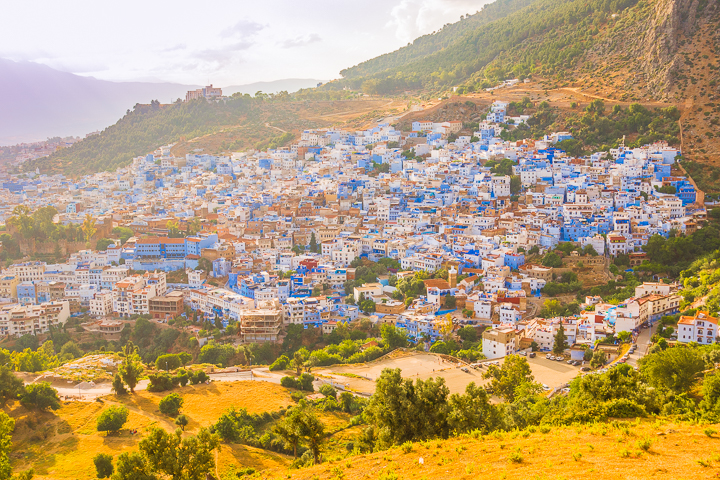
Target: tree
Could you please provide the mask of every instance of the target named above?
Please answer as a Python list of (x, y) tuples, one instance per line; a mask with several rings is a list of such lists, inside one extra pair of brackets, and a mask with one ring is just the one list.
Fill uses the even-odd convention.
[(312, 453), (315, 465), (320, 463), (320, 451), (322, 443), (325, 438), (325, 426), (311, 409), (304, 407), (299, 416), (297, 422), (297, 431), (300, 437), (306, 441), (309, 449)]
[(463, 326), (458, 332), (458, 336), (465, 342), (477, 342), (477, 331), (474, 327), (470, 326)]
[(478, 430), (483, 433), (487, 433), (495, 427), (499, 420), (499, 416), (496, 408), (490, 403), (488, 393), (482, 388), (477, 386), (472, 381), (466, 388), (465, 395), (454, 394), (449, 397), (449, 410), (448, 421), (450, 429), (457, 435), (467, 432)]
[(205, 480), (206, 474), (214, 472), (215, 464), (213, 451), (219, 447), (219, 441), (217, 435), (213, 434), (206, 428), (201, 428), (196, 436), (187, 437), (183, 439), (181, 429), (177, 429), (173, 434), (167, 433), (163, 428), (155, 427), (150, 432), (139, 444), (139, 448), (151, 470), (168, 476), (174, 480)]
[(112, 462), (113, 456), (105, 453), (98, 453), (93, 459), (96, 469), (98, 478), (105, 478), (110, 477), (113, 473), (113, 466)]
[(292, 365), (296, 368), (296, 374), (298, 377), (301, 375), (302, 367), (306, 359), (306, 357), (301, 350), (297, 350), (293, 355)]
[(90, 244), (90, 240), (95, 234), (97, 230), (96, 225), (96, 219), (89, 214), (86, 214), (81, 229), (84, 235), (86, 243), (89, 249)]
[(119, 368), (119, 373), (123, 381), (128, 387), (131, 393), (134, 393), (134, 389), (137, 385), (142, 374), (143, 370), (138, 353), (138, 348), (132, 342), (128, 342), (122, 351), (125, 357)]
[(545, 254), (542, 261), (542, 266), (557, 268), (562, 266), (562, 260), (558, 254), (552, 251)]
[(483, 378), (487, 379), (491, 379), (491, 386), (495, 393), (509, 403), (514, 402), (521, 392), (524, 393), (539, 391), (538, 386), (534, 381), (534, 377), (526, 359), (518, 355), (508, 355), (500, 367), (494, 365), (490, 365), (487, 372), (483, 374)]
[(510, 190), (512, 195), (516, 195), (520, 193), (522, 185), (520, 177), (516, 175), (512, 175), (510, 178)]
[(105, 251), (108, 247), (110, 245), (115, 243), (115, 241), (111, 239), (104, 238), (100, 239), (96, 242), (96, 250), (101, 251)]
[(15, 426), (15, 420), (6, 413), (0, 410), (0, 478), (5, 479), (10, 479), (12, 472), (12, 468), (10, 464), (9, 454), (12, 447), (12, 436)]
[(310, 247), (310, 251), (314, 253), (318, 253), (319, 251), (319, 247), (316, 239), (315, 232), (312, 232), (311, 234)]
[(662, 350), (642, 358), (640, 362), (640, 370), (647, 380), (649, 384), (655, 387), (664, 387), (676, 393), (680, 393), (688, 391), (706, 367), (702, 352), (695, 348), (677, 347)]
[(7, 366), (0, 366), (0, 407), (5, 407), (7, 401), (18, 399), (26, 391), (22, 380), (14, 375), (13, 371)]
[(175, 421), (175, 424), (179, 426), (183, 432), (188, 423), (189, 423), (189, 419), (185, 414), (181, 414), (179, 415), (178, 415)]
[(42, 411), (48, 409), (56, 410), (60, 408), (61, 404), (56, 390), (47, 382), (40, 382), (27, 385), (24, 392), (20, 398), (20, 403), (25, 407), (29, 409), (34, 409)]
[(300, 422), (300, 417), (302, 413), (302, 407), (298, 406), (289, 410), (281, 421), (277, 422), (272, 431), (283, 440), (288, 447), (292, 447), (294, 457), (297, 458), (297, 449), (301, 439), (301, 435), (299, 426)]
[(605, 365), (606, 361), (606, 353), (601, 350), (597, 349), (593, 354), (590, 364), (592, 368), (598, 368)]
[(179, 414), (179, 410), (182, 406), (184, 402), (181, 396), (176, 393), (171, 393), (160, 400), (159, 404), (159, 408), (160, 412), (169, 416), (174, 416)]
[(565, 334), (564, 327), (561, 322), (554, 339), (553, 353), (557, 355), (561, 355), (567, 347), (567, 337)]
[(393, 325), (389, 324), (383, 324), (381, 327), (381, 335), (386, 347), (390, 350), (394, 350), (394, 349), (407, 346), (407, 335), (402, 331), (398, 329)]
[(118, 432), (127, 421), (129, 413), (128, 409), (123, 406), (113, 406), (102, 412), (102, 413), (97, 420), (97, 431), (102, 432), (114, 433)]
[(138, 452), (125, 452), (120, 454), (117, 460), (115, 471), (110, 480), (157, 480), (157, 478), (151, 471), (144, 457)]
[(155, 362), (156, 370), (164, 369), (167, 371), (176, 369), (181, 366), (181, 361), (179, 355), (175, 354), (167, 354), (158, 356)]

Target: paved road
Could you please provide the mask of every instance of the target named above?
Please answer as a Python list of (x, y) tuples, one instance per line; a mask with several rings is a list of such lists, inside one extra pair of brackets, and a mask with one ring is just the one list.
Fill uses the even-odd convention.
[(636, 341), (637, 347), (636, 351), (629, 356), (627, 363), (632, 366), (637, 366), (638, 362), (642, 357), (646, 355), (649, 348), (651, 344), (651, 337), (655, 332), (657, 328), (657, 323), (651, 327), (641, 331)]

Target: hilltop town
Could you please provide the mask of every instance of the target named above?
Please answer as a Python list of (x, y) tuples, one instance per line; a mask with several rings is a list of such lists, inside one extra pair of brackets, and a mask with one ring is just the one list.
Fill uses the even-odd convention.
[[(496, 100), (479, 123), (414, 121), (411, 131), (401, 131), (386, 122), (364, 131), (306, 130), (291, 147), (214, 156), (198, 152), (175, 158), (170, 144), (135, 159), (130, 167), (71, 180), (60, 175), (19, 174), (3, 179), (1, 215), (7, 225), (2, 254), (6, 264), (0, 284), (0, 333), (14, 337), (43, 334), (78, 314), (89, 318), (84, 327), (91, 331), (123, 329), (122, 320), (142, 316), (173, 325), (189, 309), (221, 330), (237, 324), (235, 343), (282, 342), (289, 324), (329, 334), (339, 327), (366, 319), (374, 325), (391, 324), (428, 350), (468, 325), (482, 329), (482, 349), (475, 358), (498, 358), (530, 348), (549, 351), (561, 325), (569, 346), (576, 345), (581, 356), (601, 339), (626, 332), (636, 335), (642, 327), (680, 310), (679, 284), (654, 281), (641, 284), (618, 302), (594, 294), (575, 301), (583, 289), (623, 278), (623, 271), (649, 262), (646, 246), (653, 236), (691, 236), (708, 221), (702, 193), (676, 167), (682, 152), (663, 143), (615, 149), (575, 159), (555, 145), (573, 137), (568, 132), (550, 132), (536, 140), (505, 141), (501, 133), (529, 121), (531, 115), (508, 116), (508, 103)], [(54, 240), (45, 236), (34, 212), (42, 212), (53, 224), (74, 232), (75, 238)], [(679, 342), (713, 343), (717, 324), (703, 332), (695, 318), (691, 335), (680, 335)], [(213, 337), (213, 331), (196, 322), (195, 333), (202, 345)], [(559, 295), (561, 307), (548, 314), (543, 301)]]

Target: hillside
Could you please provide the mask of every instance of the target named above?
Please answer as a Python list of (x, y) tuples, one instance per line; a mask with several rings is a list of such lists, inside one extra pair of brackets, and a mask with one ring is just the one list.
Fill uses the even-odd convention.
[[(614, 480), (620, 478), (656, 478), (689, 480), (715, 478), (720, 464), (720, 457), (716, 453), (719, 440), (703, 433), (707, 426), (677, 423), (662, 419), (654, 421), (636, 422), (618, 421), (573, 427), (533, 427), (518, 431), (478, 436), (466, 435), (446, 440), (413, 443), (410, 452), (401, 448), (343, 459), (291, 473), (287, 478), (299, 480), (319, 479), (380, 479), (384, 480), (427, 479), (439, 480), (476, 479), (490, 480), (565, 479), (590, 478), (600, 480)], [(645, 442), (649, 442), (649, 450), (644, 450)], [(269, 474), (260, 478), (275, 478)]]
[[(113, 125), (103, 130), (100, 134), (89, 137), (49, 156), (24, 163), (23, 168), (27, 171), (39, 168), (41, 172), (49, 174), (60, 173), (75, 176), (102, 171), (111, 171), (129, 164), (133, 157), (146, 154), (165, 144), (191, 142), (193, 149), (201, 148), (212, 154), (288, 144), (303, 129), (330, 125), (339, 121), (345, 121), (375, 110), (389, 102), (379, 99), (343, 100), (341, 94), (311, 96), (311, 102), (304, 101), (304, 96), (313, 94), (300, 92), (292, 96), (281, 97), (235, 95), (224, 102), (211, 103), (200, 100), (187, 103), (137, 105)], [(188, 148), (173, 153), (183, 155), (188, 152)], [(324, 97), (339, 97), (339, 100), (325, 100)]]
[(327, 84), (324, 88), (354, 88), (377, 94), (395, 94), (410, 90), (419, 91), (429, 98), (456, 88), (457, 93), (477, 92), (509, 78), (530, 79), (538, 92), (563, 88), (606, 100), (648, 103), (660, 101), (676, 105), (682, 112), (681, 144), (691, 160), (720, 165), (720, 138), (715, 132), (720, 121), (720, 6), (719, 0), (537, 0), (521, 9), (517, 3), (496, 2), (498, 10), (491, 21), (468, 28), (474, 17), (482, 17), (482, 13), (446, 27), (439, 34), (423, 37), (418, 45), (433, 44), (433, 49), (410, 46), (344, 71), (344, 79)]
[(341, 75), (346, 78), (362, 77), (379, 73), (391, 68), (400, 67), (414, 61), (419, 60), (448, 47), (465, 34), (484, 25), (505, 17), (531, 4), (537, 0), (498, 0), (492, 3), (484, 5), (478, 13), (467, 15), (458, 22), (446, 25), (436, 32), (419, 37), (410, 44), (397, 50), (366, 61), (355, 66), (341, 71)]

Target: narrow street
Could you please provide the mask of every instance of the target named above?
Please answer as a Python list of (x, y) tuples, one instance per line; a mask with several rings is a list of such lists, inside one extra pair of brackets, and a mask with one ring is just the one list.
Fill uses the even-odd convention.
[(646, 355), (648, 350), (651, 345), (651, 337), (655, 332), (657, 328), (657, 322), (653, 326), (640, 332), (636, 341), (637, 347), (635, 352), (629, 356), (627, 363), (632, 366), (637, 366), (639, 361), (642, 357)]

